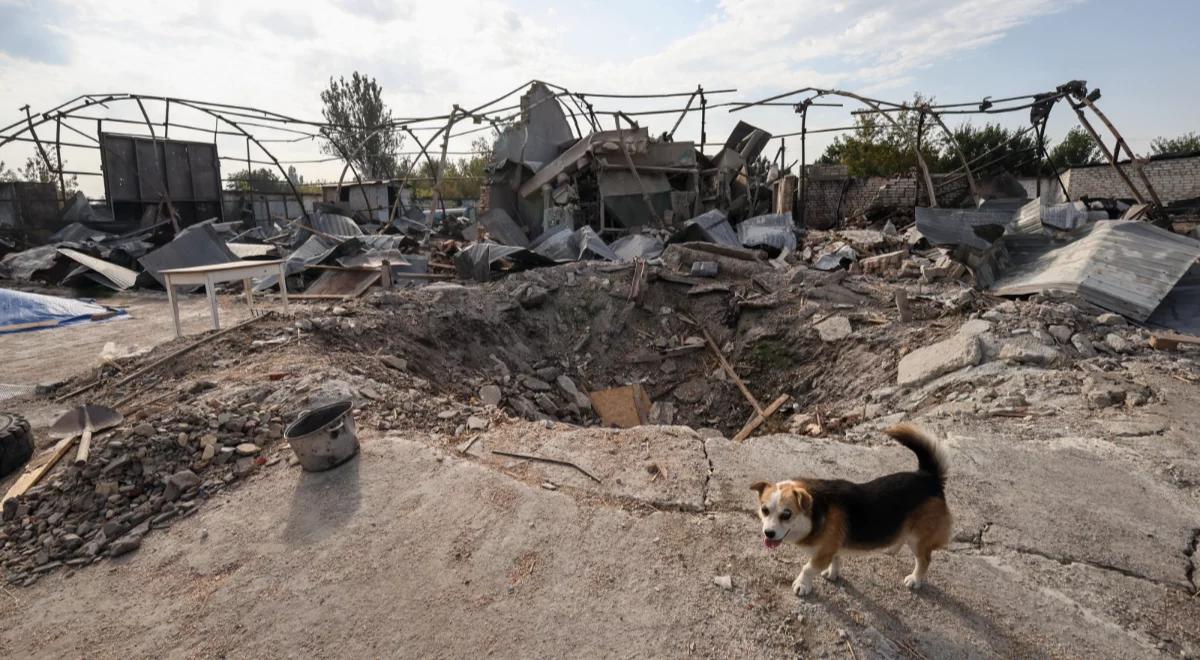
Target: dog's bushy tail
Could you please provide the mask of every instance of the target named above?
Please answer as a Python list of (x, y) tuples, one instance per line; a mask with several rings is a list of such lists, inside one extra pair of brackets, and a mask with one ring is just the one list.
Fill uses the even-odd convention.
[(909, 423), (902, 423), (890, 427), (884, 431), (888, 435), (904, 446), (911, 450), (917, 457), (919, 471), (936, 476), (940, 483), (944, 484), (948, 475), (949, 465), (944, 451), (939, 442), (929, 436), (916, 426)]

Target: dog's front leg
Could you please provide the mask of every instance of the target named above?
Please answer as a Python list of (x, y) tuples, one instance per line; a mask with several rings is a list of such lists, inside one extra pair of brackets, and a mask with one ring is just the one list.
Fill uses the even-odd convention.
[(812, 592), (812, 587), (813, 575), (829, 568), (835, 557), (835, 552), (819, 551), (813, 555), (803, 568), (800, 574), (794, 581), (792, 587), (797, 596), (806, 596)]

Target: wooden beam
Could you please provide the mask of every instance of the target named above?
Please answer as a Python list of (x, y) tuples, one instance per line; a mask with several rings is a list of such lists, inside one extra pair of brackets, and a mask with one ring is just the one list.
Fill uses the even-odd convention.
[(734, 438), (734, 442), (741, 443), (770, 417), (778, 411), (791, 397), (787, 394), (782, 394), (767, 407), (765, 411), (760, 412), (750, 419), (738, 434)]
[(764, 411), (760, 404), (734, 370), (732, 366), (727, 360), (707, 330), (702, 325), (701, 327), (704, 337), (709, 346), (718, 359), (723, 369), (733, 380), (746, 399), (752, 406), (758, 415), (763, 415)]
[(46, 474), (55, 467), (58, 462), (71, 448), (78, 436), (71, 436), (62, 439), (55, 445), (49, 459), (37, 467), (25, 471), (9, 489), (0, 503), (0, 510), (9, 501), (25, 494), (28, 490), (37, 485)]

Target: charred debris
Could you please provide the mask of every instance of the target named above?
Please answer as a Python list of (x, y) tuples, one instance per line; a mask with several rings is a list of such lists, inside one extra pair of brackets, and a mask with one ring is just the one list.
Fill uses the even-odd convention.
[[(1196, 210), (1194, 200), (1163, 199), (1146, 160), (1139, 159), (1096, 104), (1101, 93), (1076, 80), (1044, 93), (950, 105), (895, 103), (840, 90), (804, 88), (752, 102), (711, 102), (737, 91), (728, 89), (653, 95), (591, 94), (535, 81), (471, 110), (455, 105), (447, 116), (408, 118), (382, 128), (411, 136), (419, 148), (403, 178), (375, 181), (361, 179), (349, 156), (361, 146), (335, 144), (345, 164), (340, 179), (317, 194), (302, 191), (285, 167), (298, 162), (278, 159), (269, 148), (281, 135), (331, 140), (328, 126), (253, 108), (132, 94), (88, 95), (0, 128), (0, 145), (32, 144), (52, 168), (50, 183), (7, 184), (8, 196), (0, 200), (1, 276), (17, 281), (119, 290), (161, 286), (160, 270), (252, 259), (285, 260), (290, 290), (322, 299), (359, 296), (373, 283), (412, 287), (443, 279), (487, 281), (515, 271), (583, 260), (664, 264), (664, 252), (677, 246), (692, 255), (687, 270), (665, 275), (702, 283), (735, 260), (804, 264), (821, 271), (849, 269), (927, 278), (949, 277), (1005, 297), (1065, 289), (1107, 310), (1189, 332), (1200, 327), (1183, 295), (1170, 296), (1180, 282), (1192, 277), (1200, 243), (1188, 236)], [(894, 125), (902, 112), (919, 118), (911, 138), (917, 166), (907, 176), (859, 179), (808, 160), (807, 137), (855, 127), (809, 128), (810, 111), (849, 105)], [(984, 154), (969, 162), (944, 122), (948, 115), (1026, 113), (1038, 148), (1030, 155), (1054, 175), (1020, 183)], [(1074, 194), (1045, 149), (1045, 125), (1052, 109), (1065, 105), (1093, 137), (1122, 189), (1106, 197)], [(486, 130), (497, 136), (478, 200), (447, 200), (442, 194), (450, 139)], [(782, 105), (794, 110), (800, 130), (773, 132), (742, 120), (720, 141), (709, 142), (708, 127), (712, 112), (738, 113)], [(272, 192), (222, 190), (221, 164), (277, 167), (287, 185)], [(921, 154), (921, 142), (947, 136), (962, 165), (952, 173), (933, 172)], [(143, 120), (102, 119), (85, 131), (77, 124), (88, 110), (117, 104), (136, 105)], [(644, 96), (675, 100), (683, 107), (637, 113), (595, 106)], [(100, 172), (67, 171), (61, 153), (65, 147), (100, 151)], [(65, 175), (102, 177), (106, 198), (102, 203), (66, 191)], [(412, 198), (417, 162), (429, 165), (432, 199), (423, 205)], [(221, 156), (217, 136), (245, 140), (246, 156)], [(216, 130), (172, 118), (172, 108), (211, 118)], [(683, 119), (699, 114), (699, 141), (677, 137)], [(653, 132), (640, 122), (659, 114), (674, 121), (669, 131)], [(257, 291), (271, 291), (279, 282), (267, 277), (254, 283)], [(212, 133), (207, 141), (179, 140), (174, 134)], [(1116, 142), (1110, 149), (1095, 126), (1111, 131)], [(137, 136), (116, 132), (127, 123), (144, 130)], [(147, 110), (162, 106), (161, 122)]]

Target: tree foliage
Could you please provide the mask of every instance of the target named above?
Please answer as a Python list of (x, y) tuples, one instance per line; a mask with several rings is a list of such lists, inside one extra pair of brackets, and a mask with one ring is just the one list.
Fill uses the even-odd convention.
[(1154, 139), (1151, 143), (1151, 151), (1152, 155), (1174, 154), (1186, 154), (1200, 152), (1200, 134), (1193, 132), (1189, 132), (1173, 138), (1159, 137)]
[[(819, 161), (823, 163), (840, 163), (846, 165), (851, 176), (891, 176), (912, 171), (918, 166), (913, 146), (918, 132), (919, 113), (910, 110), (893, 113), (894, 124), (876, 114), (865, 114), (856, 116), (856, 129), (851, 133), (840, 135), (829, 145)], [(926, 125), (920, 151), (932, 168), (939, 157), (939, 149), (935, 142), (928, 139), (930, 127)], [(918, 102), (924, 102), (918, 97)]]
[[(1009, 130), (996, 123), (988, 123), (981, 127), (966, 122), (952, 129), (951, 133), (972, 169), (981, 168), (987, 171), (1004, 171), (1017, 176), (1027, 176), (1036, 175), (1038, 158), (1036, 139), (1029, 131), (1022, 133), (1018, 130)], [(962, 162), (949, 136), (939, 129), (938, 143), (940, 150), (937, 169), (941, 171), (953, 171), (961, 167)]]
[(323, 152), (351, 161), (360, 177), (367, 179), (381, 179), (390, 177), (397, 169), (397, 153), (404, 141), (391, 125), (393, 115), (382, 99), (382, 89), (373, 78), (354, 72), (348, 82), (343, 76), (335, 80), (331, 77), (328, 88), (321, 92), (324, 118), (329, 125), (324, 130), (326, 140), (322, 147)]
[[(1029, 130), (1010, 129), (994, 122), (978, 126), (966, 122), (950, 129), (953, 140), (931, 119), (923, 125), (922, 155), (933, 172), (949, 172), (961, 169), (962, 161), (955, 147), (956, 142), (976, 175), (988, 176), (1004, 172), (1017, 176), (1035, 176), (1048, 174), (1050, 169), (1039, 157), (1035, 135)], [(858, 115), (854, 132), (837, 136), (818, 162), (845, 164), (852, 176), (892, 176), (913, 172), (918, 165), (912, 145), (918, 130), (918, 114), (914, 109), (892, 114), (897, 120), (896, 126), (876, 114)], [(1067, 133), (1062, 142), (1052, 148), (1050, 139), (1046, 146), (1055, 165), (1061, 170), (1074, 166), (1090, 164), (1096, 160), (1099, 152), (1091, 136), (1077, 126)], [(921, 97), (917, 95), (915, 103), (922, 103)]]
[[(443, 176), (442, 191), (442, 198), (454, 200), (465, 199), (478, 199), (485, 174), (486, 167), (492, 160), (497, 132), (490, 137), (483, 136), (475, 139), (471, 144), (471, 156), (454, 160), (447, 160)], [(435, 166), (423, 158), (413, 173), (413, 178), (418, 179), (412, 187), (417, 198), (431, 198)], [(396, 178), (404, 178), (402, 173)]]
[(229, 175), (226, 184), (226, 190), (248, 192), (271, 193), (291, 192), (288, 182), (279, 176), (274, 170), (266, 168), (259, 168), (251, 170), (242, 169)]
[(1061, 170), (1076, 166), (1092, 164), (1099, 159), (1099, 149), (1090, 133), (1086, 131), (1077, 125), (1071, 128), (1060, 143), (1056, 145), (1050, 150), (1049, 155), (1055, 166)]
[[(39, 153), (38, 155), (27, 158), (24, 165), (15, 170), (8, 168), (4, 162), (0, 160), (0, 181), (11, 182), (23, 181), (28, 182), (53, 183), (57, 185), (59, 181), (57, 172), (59, 167), (53, 155), (48, 156), (51, 162), (44, 161)], [(74, 194), (78, 188), (78, 177), (74, 175), (64, 175), (63, 180), (67, 197)], [(63, 166), (67, 165), (64, 160)]]

